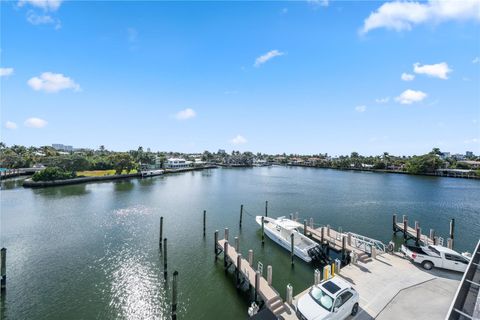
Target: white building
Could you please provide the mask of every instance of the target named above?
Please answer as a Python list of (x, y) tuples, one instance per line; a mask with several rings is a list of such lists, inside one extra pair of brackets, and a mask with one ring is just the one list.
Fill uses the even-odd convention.
[(169, 158), (165, 164), (164, 165), (165, 168), (173, 169), (182, 168), (187, 168), (192, 166), (192, 162), (190, 161), (186, 161), (185, 159), (179, 158)]
[(52, 147), (58, 151), (69, 152), (73, 152), (73, 146), (69, 145), (57, 144), (52, 144)]

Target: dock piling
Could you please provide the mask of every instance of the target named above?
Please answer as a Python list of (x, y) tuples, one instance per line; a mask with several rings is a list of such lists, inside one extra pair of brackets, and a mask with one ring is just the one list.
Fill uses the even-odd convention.
[(294, 265), (294, 233), (291, 233), (291, 260), (291, 264), (293, 268)]
[(164, 269), (164, 278), (166, 281), (167, 277), (167, 261), (168, 263), (167, 256), (167, 238), (164, 238), (163, 243), (163, 251)]
[(350, 247), (352, 244), (352, 236), (350, 232), (347, 234), (347, 243)]
[(159, 243), (160, 253), (162, 252), (162, 248), (163, 232), (163, 216), (161, 216), (160, 219), (159, 236)]
[(327, 228), (326, 226), (327, 230), (327, 236), (330, 237), (330, 225), (327, 224)]
[(452, 249), (454, 248), (452, 248), (453, 246), (453, 239), (449, 238), (447, 240), (447, 248)]
[(392, 224), (393, 232), (395, 233), (397, 230), (396, 226), (397, 220), (397, 215), (395, 214), (393, 214)]
[(267, 281), (269, 286), (273, 285), (272, 284), (272, 267), (273, 266), (269, 265), (267, 267)]
[(451, 245), (451, 249), (453, 249), (454, 241), (454, 234), (455, 220), (453, 217), (450, 222), (450, 233)]
[(262, 247), (264, 244), (264, 218), (262, 215), (261, 219), (262, 235)]
[(304, 235), (307, 236), (307, 221), (308, 220), (304, 219)]
[(172, 286), (172, 312), (171, 317), (172, 315), (172, 320), (176, 320), (177, 318), (177, 293), (178, 271), (174, 271), (173, 275)]
[(321, 242), (322, 246), (324, 242), (324, 229), (325, 231), (324, 227), (321, 227)]
[(255, 297), (254, 299), (256, 303), (257, 301), (259, 292), (260, 280), (261, 275), (259, 270), (257, 270), (255, 274)]
[(268, 201), (265, 201), (265, 217), (268, 217)]
[(215, 260), (217, 260), (218, 252), (218, 235), (219, 231), (217, 229), (214, 234), (214, 246)]
[(243, 204), (241, 204), (240, 209), (240, 220), (239, 225), (240, 229), (242, 228), (242, 224), (243, 210)]
[(0, 274), (1, 278), (0, 287), (0, 291), (5, 291), (6, 289), (6, 253), (7, 249), (6, 248), (2, 248), (0, 251)]
[(238, 253), (237, 257), (237, 261), (236, 278), (236, 285), (239, 286), (240, 282), (240, 274), (241, 270), (242, 254), (240, 253)]
[(230, 229), (226, 228), (224, 230), (224, 238), (227, 242), (229, 239), (229, 230)]
[(314, 271), (314, 285), (315, 285), (319, 284), (321, 279), (319, 278), (321, 277), (320, 274), (321, 276), (320, 270), (316, 269)]
[(429, 238), (432, 240), (434, 240), (435, 236), (435, 232), (434, 229), (430, 229)]
[(342, 261), (345, 261), (346, 259), (346, 238), (343, 234), (342, 236)]
[(419, 222), (417, 221), (415, 221), (415, 225), (414, 229), (417, 230), (419, 227)]
[(228, 242), (227, 239), (224, 243), (224, 266), (225, 270), (227, 269), (228, 257)]
[(238, 236), (234, 238), (235, 244), (235, 249), (238, 254), (239, 250), (239, 240)]
[(205, 239), (206, 233), (206, 210), (204, 210), (203, 213), (203, 236)]
[(373, 245), (371, 248), (371, 257), (372, 259), (376, 259), (377, 254), (376, 249), (375, 245), (374, 247)]
[(248, 252), (248, 262), (251, 267), (253, 266), (253, 251), (251, 248)]
[(310, 218), (309, 224), (310, 222), (310, 228), (313, 229), (314, 229), (314, 222), (313, 218)]
[(403, 236), (406, 241), (408, 234), (408, 220), (406, 215), (403, 215)]
[(292, 305), (293, 295), (293, 288), (291, 284), (288, 284), (286, 290), (286, 302), (290, 305)]
[(420, 239), (421, 241), (421, 228), (417, 226), (416, 231), (416, 242), (418, 246)]
[(292, 212), (289, 216), (291, 221), (292, 220), (295, 218), (293, 218), (293, 214)]

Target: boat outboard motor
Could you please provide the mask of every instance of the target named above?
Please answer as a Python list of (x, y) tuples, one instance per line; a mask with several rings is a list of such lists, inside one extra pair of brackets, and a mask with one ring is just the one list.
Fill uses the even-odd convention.
[(318, 245), (308, 250), (308, 253), (314, 264), (319, 265), (325, 265), (329, 264), (333, 261), (332, 260), (324, 251), (320, 245)]

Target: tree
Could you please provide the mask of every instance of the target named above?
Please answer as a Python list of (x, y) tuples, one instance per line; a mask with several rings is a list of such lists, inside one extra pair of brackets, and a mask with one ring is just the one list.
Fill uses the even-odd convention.
[(133, 158), (130, 154), (122, 152), (123, 153), (118, 153), (112, 154), (109, 158), (116, 173), (117, 174), (121, 174), (124, 170), (128, 173), (133, 169), (136, 167), (136, 163), (135, 163)]

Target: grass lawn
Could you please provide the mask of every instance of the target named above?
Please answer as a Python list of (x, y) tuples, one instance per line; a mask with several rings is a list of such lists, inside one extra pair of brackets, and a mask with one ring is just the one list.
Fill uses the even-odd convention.
[[(87, 177), (100, 176), (113, 175), (115, 174), (115, 170), (95, 170), (93, 171), (81, 171), (77, 172), (77, 175), (78, 177), (83, 176)], [(137, 170), (133, 170), (129, 172), (132, 173), (137, 173)], [(125, 170), (121, 173), (123, 174), (127, 174), (127, 172)]]

